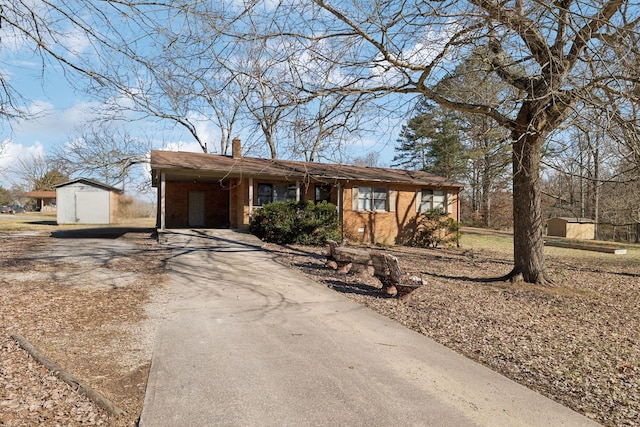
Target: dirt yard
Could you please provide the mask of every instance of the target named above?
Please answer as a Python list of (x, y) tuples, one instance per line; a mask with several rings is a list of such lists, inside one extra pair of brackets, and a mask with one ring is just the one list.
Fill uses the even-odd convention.
[(631, 249), (627, 255), (612, 255), (593, 252), (552, 248), (546, 248), (549, 271), (556, 287), (544, 288), (483, 280), (508, 274), (512, 265), (511, 238), (467, 235), (463, 237), (461, 249), (391, 248), (387, 251), (398, 257), (403, 271), (421, 276), (427, 284), (413, 293), (409, 302), (386, 297), (379, 292), (380, 284), (369, 271), (358, 274), (339, 274), (326, 267), (322, 249), (310, 247), (283, 247), (270, 245), (280, 262), (302, 271), (324, 285), (449, 347), (462, 354), (607, 426), (640, 426), (640, 249)]
[[(124, 234), (116, 239), (52, 238), (47, 232), (37, 235), (27, 232), (0, 232), (0, 355), (0, 426), (70, 426), (89, 425), (134, 426), (141, 412), (156, 326), (163, 306), (162, 293), (166, 278), (167, 251), (159, 247), (149, 232)], [(100, 393), (125, 412), (123, 416), (114, 416), (98, 407), (74, 388), (63, 382), (38, 363), (11, 338), (11, 334), (18, 334), (42, 351), (47, 357), (78, 380)]]
[[(463, 354), (608, 426), (640, 426), (640, 249), (635, 249), (622, 256), (555, 248), (547, 248), (549, 272), (557, 287), (544, 288), (483, 281), (509, 272), (511, 245), (509, 237), (464, 235), (461, 249), (385, 248), (398, 257), (404, 270), (422, 276), (427, 285), (415, 292), (410, 302), (387, 298), (378, 293), (379, 283), (367, 273), (343, 275), (324, 268), (323, 248), (266, 245), (279, 262), (304, 272), (323, 286), (327, 286)], [(162, 312), (168, 252), (157, 244), (150, 233), (126, 233), (95, 251), (91, 239), (80, 240), (74, 253), (63, 252), (60, 239), (21, 231), (0, 233), (0, 426), (79, 425), (134, 426), (141, 412), (155, 329)], [(9, 335), (19, 333), (44, 352), (52, 360), (127, 412), (123, 417), (111, 416), (35, 362)]]

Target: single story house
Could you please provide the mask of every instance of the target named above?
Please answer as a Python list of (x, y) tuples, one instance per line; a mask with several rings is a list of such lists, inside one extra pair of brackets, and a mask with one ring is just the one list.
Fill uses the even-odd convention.
[(425, 172), (380, 168), (243, 157), (238, 137), (233, 142), (232, 156), (155, 150), (151, 152), (152, 185), (157, 188), (158, 200), (157, 225), (159, 229), (176, 228), (220, 228), (247, 229), (254, 212), (267, 203), (292, 199), (318, 202), (327, 201), (337, 206), (344, 237), (353, 242), (392, 244), (401, 243), (415, 228), (415, 222), (419, 213), (440, 206), (457, 222), (460, 218), (459, 192), (463, 184)]
[(548, 219), (547, 224), (547, 235), (572, 239), (578, 239), (591, 240), (595, 239), (595, 221), (591, 219), (587, 218), (558, 217)]
[(30, 192), (23, 193), (20, 197), (36, 199), (36, 209), (43, 212), (48, 211), (52, 211), (56, 210), (56, 191), (28, 191)]
[(91, 179), (80, 178), (56, 185), (57, 213), (57, 224), (113, 224), (118, 222), (119, 198), (123, 191), (119, 189)]

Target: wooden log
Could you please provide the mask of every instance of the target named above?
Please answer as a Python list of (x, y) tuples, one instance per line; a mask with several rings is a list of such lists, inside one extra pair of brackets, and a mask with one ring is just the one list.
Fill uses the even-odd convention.
[(336, 271), (339, 273), (344, 274), (346, 274), (350, 272), (353, 264), (349, 262), (350, 263), (344, 263), (338, 267)]
[(335, 240), (327, 240), (328, 245), (327, 256), (328, 260), (325, 264), (325, 266), (333, 269), (339, 273), (346, 274), (352, 271), (362, 271), (360, 267), (354, 268), (354, 264), (358, 266), (362, 265), (366, 267), (370, 262), (369, 251), (360, 249), (347, 247), (338, 244)]
[(355, 263), (360, 264), (368, 264), (370, 261), (370, 255), (368, 251), (360, 249), (352, 248), (339, 247), (335, 249), (335, 260), (339, 262)]
[(389, 271), (386, 260), (383, 253), (378, 251), (371, 251), (370, 256), (374, 270), (374, 276), (378, 278), (385, 278), (389, 276)]
[(54, 373), (58, 378), (79, 391), (90, 399), (97, 405), (111, 414), (118, 416), (122, 415), (126, 412), (114, 404), (108, 399), (101, 394), (72, 376), (72, 375), (47, 358), (39, 349), (34, 346), (25, 338), (17, 334), (12, 334), (11, 337), (38, 362)]
[(327, 262), (325, 264), (326, 267), (335, 270), (339, 267), (338, 266), (337, 262), (331, 259), (329, 260), (327, 260)]
[(408, 300), (413, 292), (420, 287), (424, 285), (422, 278), (415, 276), (404, 276), (399, 284), (396, 285), (398, 298), (402, 300)]
[(336, 241), (332, 240), (328, 240), (327, 243), (329, 247), (329, 257), (335, 261), (337, 261), (336, 257), (335, 259), (336, 254), (336, 250), (338, 246), (338, 244)]
[(388, 295), (392, 297), (394, 297), (398, 295), (398, 290), (396, 286), (392, 285), (389, 286), (384, 288), (383, 291), (386, 295)]
[(371, 251), (371, 258), (374, 269), (374, 276), (378, 278), (382, 284), (384, 293), (391, 296), (396, 296), (401, 299), (406, 300), (412, 292), (424, 284), (421, 278), (416, 276), (408, 276), (402, 273), (397, 257), (378, 251)]

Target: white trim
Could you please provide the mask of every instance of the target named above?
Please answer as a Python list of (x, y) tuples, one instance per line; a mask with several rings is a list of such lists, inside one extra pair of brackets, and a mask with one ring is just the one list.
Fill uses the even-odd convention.
[(338, 211), (338, 215), (341, 233), (344, 239), (344, 190), (341, 184), (337, 182), (337, 201), (336, 208)]
[(249, 201), (249, 215), (251, 218), (251, 216), (253, 212), (253, 179), (251, 176), (249, 179), (248, 191)]
[(160, 230), (164, 230), (166, 226), (166, 174), (163, 172), (161, 172), (160, 177)]
[(397, 192), (394, 188), (390, 187), (388, 188), (387, 203), (387, 211), (390, 212), (396, 212), (397, 196)]

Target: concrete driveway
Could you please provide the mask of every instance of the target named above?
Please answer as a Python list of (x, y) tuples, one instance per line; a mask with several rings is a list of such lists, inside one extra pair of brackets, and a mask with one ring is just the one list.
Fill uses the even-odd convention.
[(175, 426), (580, 426), (597, 425), (586, 418), (412, 331), (273, 261), (269, 253), (261, 249), (261, 242), (253, 236), (228, 230), (189, 231), (175, 230), (162, 233), (160, 237), (173, 251), (170, 267), (170, 300), (165, 321), (159, 328), (140, 426)]

